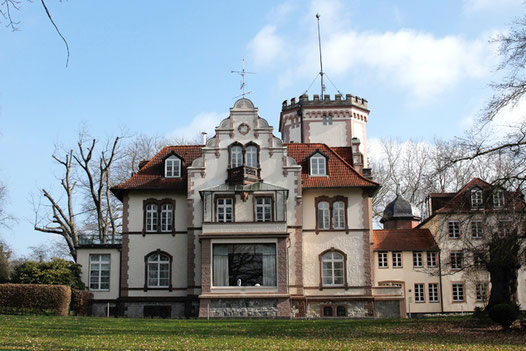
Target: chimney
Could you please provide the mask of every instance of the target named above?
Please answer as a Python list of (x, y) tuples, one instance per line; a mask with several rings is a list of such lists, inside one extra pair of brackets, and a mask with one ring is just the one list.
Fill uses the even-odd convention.
[(206, 145), (207, 139), (207, 132), (203, 132), (201, 133), (203, 137), (203, 145)]
[(352, 155), (354, 168), (360, 173), (363, 173), (363, 156), (359, 149), (360, 144), (360, 140), (358, 138), (354, 137), (351, 140)]

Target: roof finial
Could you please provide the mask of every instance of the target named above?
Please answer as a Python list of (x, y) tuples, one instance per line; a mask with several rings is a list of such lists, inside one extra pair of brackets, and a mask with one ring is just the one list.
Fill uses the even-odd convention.
[(400, 182), (397, 183), (396, 191), (396, 195), (399, 196), (401, 195), (400, 188)]

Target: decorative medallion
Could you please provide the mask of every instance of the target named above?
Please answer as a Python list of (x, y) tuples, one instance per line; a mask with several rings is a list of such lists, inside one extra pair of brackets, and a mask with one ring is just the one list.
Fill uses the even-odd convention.
[(250, 127), (245, 123), (243, 123), (239, 125), (238, 130), (242, 135), (246, 135), (250, 130)]

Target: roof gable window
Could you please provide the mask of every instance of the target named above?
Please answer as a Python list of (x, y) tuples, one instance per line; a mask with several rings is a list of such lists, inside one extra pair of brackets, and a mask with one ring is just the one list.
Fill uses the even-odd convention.
[(181, 159), (174, 155), (172, 155), (165, 160), (165, 177), (168, 178), (180, 178), (181, 176)]
[(475, 188), (471, 190), (471, 207), (472, 209), (481, 208), (483, 205), (483, 195), (482, 190), (478, 188)]
[(313, 176), (327, 176), (327, 158), (323, 155), (319, 153), (317, 153), (312, 156), (311, 156), (309, 161), (310, 163), (310, 175)]

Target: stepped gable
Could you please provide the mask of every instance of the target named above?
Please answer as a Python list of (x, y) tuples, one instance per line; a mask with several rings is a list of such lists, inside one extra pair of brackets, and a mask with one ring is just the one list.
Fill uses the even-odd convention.
[[(187, 167), (190, 166), (195, 159), (201, 156), (201, 151), (202, 145), (181, 145), (179, 146), (166, 146), (141, 168), (138, 172), (125, 182), (111, 188), (112, 193), (121, 200), (124, 194), (127, 190), (187, 190)], [(182, 169), (182, 178), (164, 178), (164, 159), (174, 153), (183, 158)]]
[(440, 250), (429, 229), (386, 229), (384, 230), (373, 230), (373, 251), (413, 251)]
[[(332, 148), (324, 144), (314, 143), (293, 143), (286, 144), (288, 155), (294, 158), (298, 164), (302, 166), (302, 171), (301, 175), (303, 188), (326, 188), (349, 187), (371, 188), (373, 191), (379, 188), (379, 184), (363, 176), (357, 171), (339, 154)], [(328, 157), (328, 176), (324, 176), (318, 177), (309, 175), (308, 157), (315, 153), (317, 150)]]

